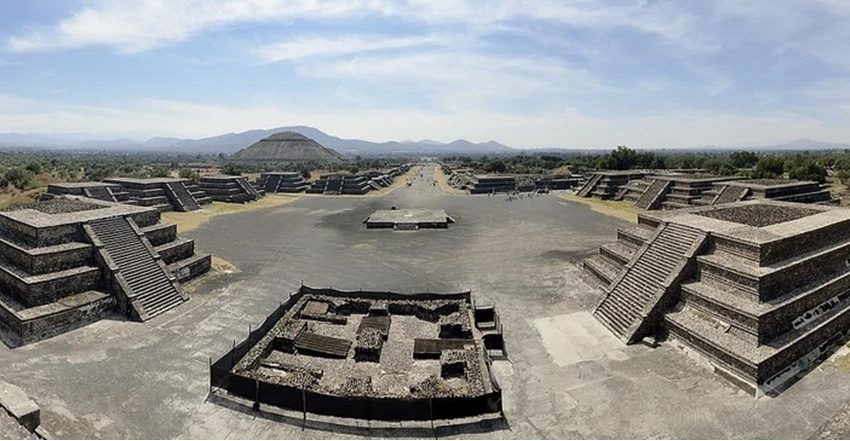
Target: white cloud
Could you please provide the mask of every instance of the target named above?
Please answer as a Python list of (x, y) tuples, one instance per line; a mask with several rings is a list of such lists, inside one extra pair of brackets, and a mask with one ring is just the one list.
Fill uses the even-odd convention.
[(262, 61), (269, 63), (281, 61), (293, 61), (307, 58), (356, 54), (393, 49), (424, 47), (436, 45), (446, 45), (451, 41), (448, 36), (434, 35), (391, 37), (376, 35), (347, 35), (332, 38), (324, 37), (303, 37), (263, 46), (256, 49), (256, 53)]
[(339, 0), (320, 1), (308, 0), (244, 0), (117, 0), (113, 1), (101, 0), (61, 21), (54, 28), (8, 38), (8, 48), (14, 52), (23, 52), (92, 46), (111, 46), (122, 52), (139, 52), (173, 42), (184, 40), (199, 33), (220, 28), (229, 24), (244, 22), (283, 21), (316, 17), (323, 18), (341, 17), (364, 13), (381, 14), (391, 10), (391, 5), (378, 0), (361, 1)]

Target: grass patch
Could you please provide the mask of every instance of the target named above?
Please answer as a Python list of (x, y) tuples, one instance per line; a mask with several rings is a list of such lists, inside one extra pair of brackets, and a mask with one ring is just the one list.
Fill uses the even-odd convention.
[(559, 197), (564, 200), (583, 204), (587, 206), (592, 210), (601, 214), (618, 218), (636, 224), (639, 211), (634, 205), (627, 201), (608, 201), (592, 198), (587, 198), (579, 196), (573, 193), (562, 193)]
[(16, 205), (30, 203), (38, 200), (38, 199), (46, 190), (46, 188), (37, 188), (32, 190), (22, 191), (12, 188), (8, 188), (0, 193), (0, 209), (5, 209), (11, 206)]
[(210, 204), (206, 205), (200, 210), (188, 212), (176, 212), (174, 211), (162, 213), (161, 218), (163, 222), (176, 224), (179, 232), (185, 232), (194, 230), (216, 216), (242, 212), (275, 207), (290, 203), (298, 199), (298, 196), (286, 196), (278, 194), (270, 194), (256, 201), (242, 204), (238, 203), (228, 203), (215, 201)]
[(451, 186), (448, 181), (449, 177), (443, 170), (441, 166), (436, 166), (434, 173), (434, 178), (438, 184), (441, 190), (445, 192), (450, 194), (463, 195), (469, 194), (465, 191)]

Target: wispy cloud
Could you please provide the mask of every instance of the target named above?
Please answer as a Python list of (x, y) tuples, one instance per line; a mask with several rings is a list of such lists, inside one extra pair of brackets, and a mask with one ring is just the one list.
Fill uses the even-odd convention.
[(411, 36), (393, 37), (377, 35), (348, 35), (336, 37), (302, 37), (259, 47), (255, 51), (262, 61), (270, 63), (281, 61), (293, 61), (308, 58), (358, 54), (381, 51), (390, 49), (417, 48), (450, 44), (451, 40), (449, 36), (437, 35)]

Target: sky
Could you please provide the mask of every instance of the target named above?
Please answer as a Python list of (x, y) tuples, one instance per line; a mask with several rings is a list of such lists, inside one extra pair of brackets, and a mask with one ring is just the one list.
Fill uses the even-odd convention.
[(779, 144), (801, 138), (850, 143), (850, 0), (575, 1), (263, 0), (69, 0), (0, 0), (0, 133), (78, 134), (100, 138), (169, 136), (196, 138), (252, 129), (306, 124), (336, 136), (376, 141), (433, 139), (445, 142), (460, 138), (478, 142), (494, 140), (516, 147), (609, 148), (620, 144), (638, 147), (741, 146)]

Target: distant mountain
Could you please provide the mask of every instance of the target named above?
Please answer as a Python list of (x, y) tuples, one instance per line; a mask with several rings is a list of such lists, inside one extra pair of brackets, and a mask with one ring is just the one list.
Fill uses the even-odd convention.
[(43, 136), (35, 134), (0, 134), (0, 147), (82, 148), (89, 149), (167, 151), (189, 153), (233, 153), (276, 133), (288, 131), (298, 133), (314, 140), (324, 146), (350, 156), (360, 155), (367, 156), (406, 154), (486, 154), (515, 152), (512, 148), (494, 141), (483, 143), (473, 143), (462, 139), (447, 144), (430, 140), (397, 142), (393, 141), (380, 143), (357, 139), (345, 139), (327, 134), (315, 128), (306, 126), (288, 126), (269, 129), (258, 129), (237, 133), (229, 133), (211, 137), (196, 139), (184, 139), (165, 137), (155, 137), (145, 141), (138, 141), (125, 139), (111, 140), (93, 140), (77, 135), (55, 136)]
[(850, 148), (850, 144), (819, 141), (805, 138), (802, 138), (788, 143), (769, 146), (761, 146), (757, 149), (764, 150), (826, 150), (845, 149)]
[(314, 140), (295, 132), (285, 131), (273, 134), (256, 142), (245, 148), (238, 151), (233, 155), (234, 159), (249, 161), (288, 161), (295, 162), (310, 161), (324, 163), (341, 161), (344, 157), (334, 150), (323, 146)]

